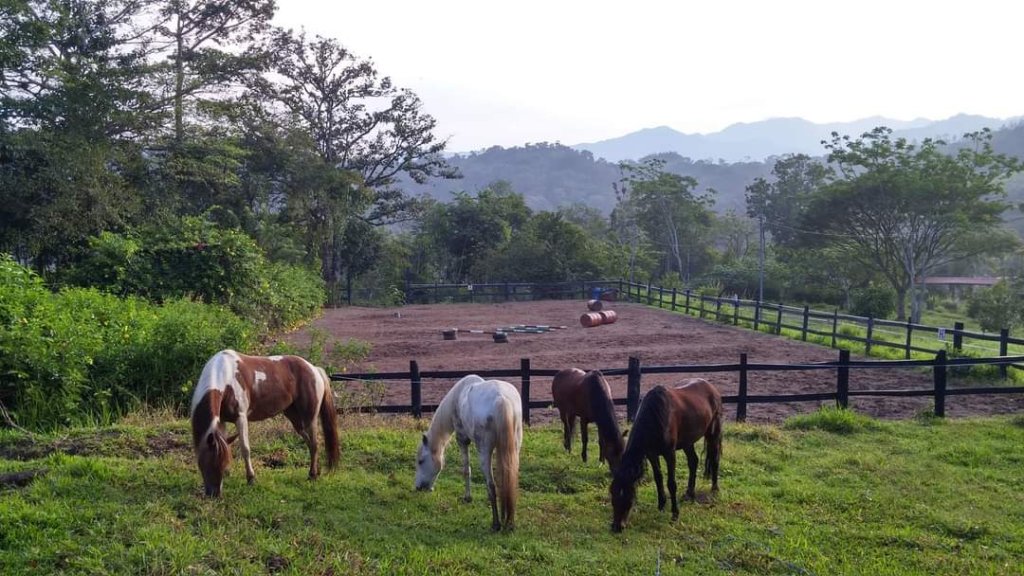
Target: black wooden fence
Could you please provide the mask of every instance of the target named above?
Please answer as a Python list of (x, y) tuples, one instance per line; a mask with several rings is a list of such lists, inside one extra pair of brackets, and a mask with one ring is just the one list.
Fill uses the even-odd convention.
[[(782, 304), (736, 298), (709, 296), (690, 290), (667, 289), (655, 286), (621, 281), (617, 286), (620, 299), (657, 306), (707, 319), (764, 330), (778, 334), (784, 329), (797, 332), (802, 340), (806, 341), (809, 335), (824, 337), (834, 349), (840, 341), (863, 343), (865, 354), (870, 354), (872, 347), (886, 347), (902, 351), (905, 359), (910, 359), (912, 352), (932, 354), (949, 349), (952, 355), (958, 356), (971, 346), (979, 353), (989, 352), (989, 346), (971, 345), (970, 340), (997, 344), (999, 356), (1007, 356), (1011, 345), (1024, 346), (1024, 339), (1010, 337), (1010, 329), (1002, 329), (998, 335), (965, 330), (963, 322), (956, 322), (952, 328), (842, 314), (836, 309), (831, 312), (813, 311), (807, 306), (795, 307)], [(1017, 363), (1001, 363), (998, 368), (1002, 376), (1006, 376), (1007, 366), (1024, 370), (1024, 365)]]
[(483, 303), (562, 299), (590, 298), (595, 297), (594, 289), (617, 290), (620, 284), (618, 280), (610, 281), (589, 281), (538, 283), (523, 283), (517, 282), (466, 284), (407, 284), (404, 290), (406, 304), (465, 303)]
[[(1024, 356), (985, 358), (947, 358), (946, 350), (940, 350), (931, 360), (851, 361), (849, 351), (841, 350), (837, 361), (799, 364), (749, 364), (746, 354), (741, 354), (737, 364), (642, 366), (638, 358), (630, 357), (627, 368), (612, 368), (601, 370), (607, 376), (627, 375), (627, 393), (625, 398), (613, 398), (614, 404), (627, 406), (627, 418), (632, 422), (641, 401), (641, 383), (643, 374), (669, 374), (737, 372), (739, 377), (738, 394), (723, 396), (724, 403), (736, 404), (736, 420), (744, 421), (748, 404), (818, 401), (835, 401), (838, 406), (847, 407), (850, 396), (875, 397), (934, 397), (934, 415), (944, 417), (946, 397), (951, 396), (981, 394), (1024, 394), (1024, 387), (1010, 386), (997, 387), (949, 388), (947, 378), (949, 368), (983, 365), (1003, 366), (1024, 361)], [(411, 403), (407, 405), (356, 406), (359, 411), (387, 413), (410, 413), (418, 418), (425, 412), (436, 411), (437, 405), (426, 405), (421, 402), (422, 379), (449, 379), (454, 381), (469, 374), (476, 374), (486, 378), (519, 378), (524, 421), (529, 425), (531, 408), (550, 408), (551, 400), (531, 400), (532, 377), (553, 377), (558, 369), (532, 369), (530, 359), (522, 359), (517, 369), (420, 371), (416, 360), (410, 361), (409, 372), (397, 372), (331, 375), (333, 381), (408, 381)], [(836, 389), (825, 392), (796, 394), (749, 394), (749, 372), (791, 371), (792, 370), (834, 371)], [(849, 390), (849, 370), (906, 368), (931, 369), (934, 382), (932, 388), (884, 390)]]

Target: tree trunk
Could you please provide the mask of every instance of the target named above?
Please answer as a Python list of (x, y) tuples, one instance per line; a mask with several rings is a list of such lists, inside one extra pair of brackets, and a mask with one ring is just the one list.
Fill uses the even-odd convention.
[(907, 291), (905, 287), (896, 289), (897, 301), (897, 320), (906, 320), (906, 305), (905, 307)]
[(183, 138), (183, 97), (184, 75), (184, 37), (182, 28), (183, 8), (179, 6), (177, 17), (176, 41), (175, 74), (174, 111), (175, 133), (174, 135), (176, 143), (180, 143)]

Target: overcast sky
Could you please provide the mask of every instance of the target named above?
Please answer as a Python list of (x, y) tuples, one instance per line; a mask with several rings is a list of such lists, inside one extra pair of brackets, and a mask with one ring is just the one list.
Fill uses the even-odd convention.
[(713, 132), (733, 123), (797, 115), (815, 122), (847, 121), (877, 115), (901, 119), (923, 117), (939, 119), (963, 112), (1004, 118), (1024, 114), (1021, 33), (1024, 4), (1017, 0), (925, 1), (893, 0), (828, 1), (624, 0), (407, 1), (403, 0), (279, 0), (277, 24), (335, 38), (359, 56), (372, 58), (380, 72), (415, 91), (439, 124), (438, 136), (450, 138), (449, 151), (463, 151), (544, 141), (574, 144), (618, 136), (641, 128), (667, 125), (684, 132)]

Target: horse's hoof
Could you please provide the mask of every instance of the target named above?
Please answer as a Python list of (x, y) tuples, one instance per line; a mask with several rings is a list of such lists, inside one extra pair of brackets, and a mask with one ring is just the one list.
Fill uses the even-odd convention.
[(247, 484), (249, 485), (253, 485), (255, 482), (255, 477), (253, 476), (249, 476), (251, 477), (247, 477)]
[(672, 514), (672, 521), (674, 522), (678, 521), (679, 515), (678, 511)]
[(494, 532), (499, 532), (501, 529), (501, 525), (498, 523), (493, 523), (491, 527), (491, 531)]
[(468, 503), (467, 504), (472, 502), (472, 497), (470, 496), (465, 496), (460, 500), (464, 503)]
[(660, 511), (664, 511), (666, 504), (666, 502), (664, 501), (659, 501), (658, 506), (658, 510)]

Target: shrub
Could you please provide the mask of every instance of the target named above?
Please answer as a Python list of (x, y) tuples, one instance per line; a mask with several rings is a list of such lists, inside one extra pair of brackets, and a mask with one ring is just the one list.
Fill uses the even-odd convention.
[(1021, 318), (1024, 314), (1017, 291), (1007, 281), (1001, 281), (990, 288), (979, 290), (970, 297), (967, 310), (968, 316), (978, 321), (982, 330), (990, 332), (996, 332), (1003, 328), (1012, 328), (1020, 324)]
[(886, 318), (892, 316), (896, 307), (896, 294), (890, 287), (870, 286), (865, 288), (857, 289), (852, 292), (851, 314), (876, 318)]
[(253, 331), (248, 323), (224, 308), (186, 300), (169, 300), (160, 307), (138, 298), (119, 298), (95, 289), (72, 288), (51, 294), (34, 274), (5, 257), (0, 259), (0, 399), (23, 426), (42, 429), (65, 425), (107, 422), (142, 403), (167, 404), (180, 408), (188, 403), (188, 394), (203, 364), (214, 352), (227, 347), (246, 349), (253, 345)]

